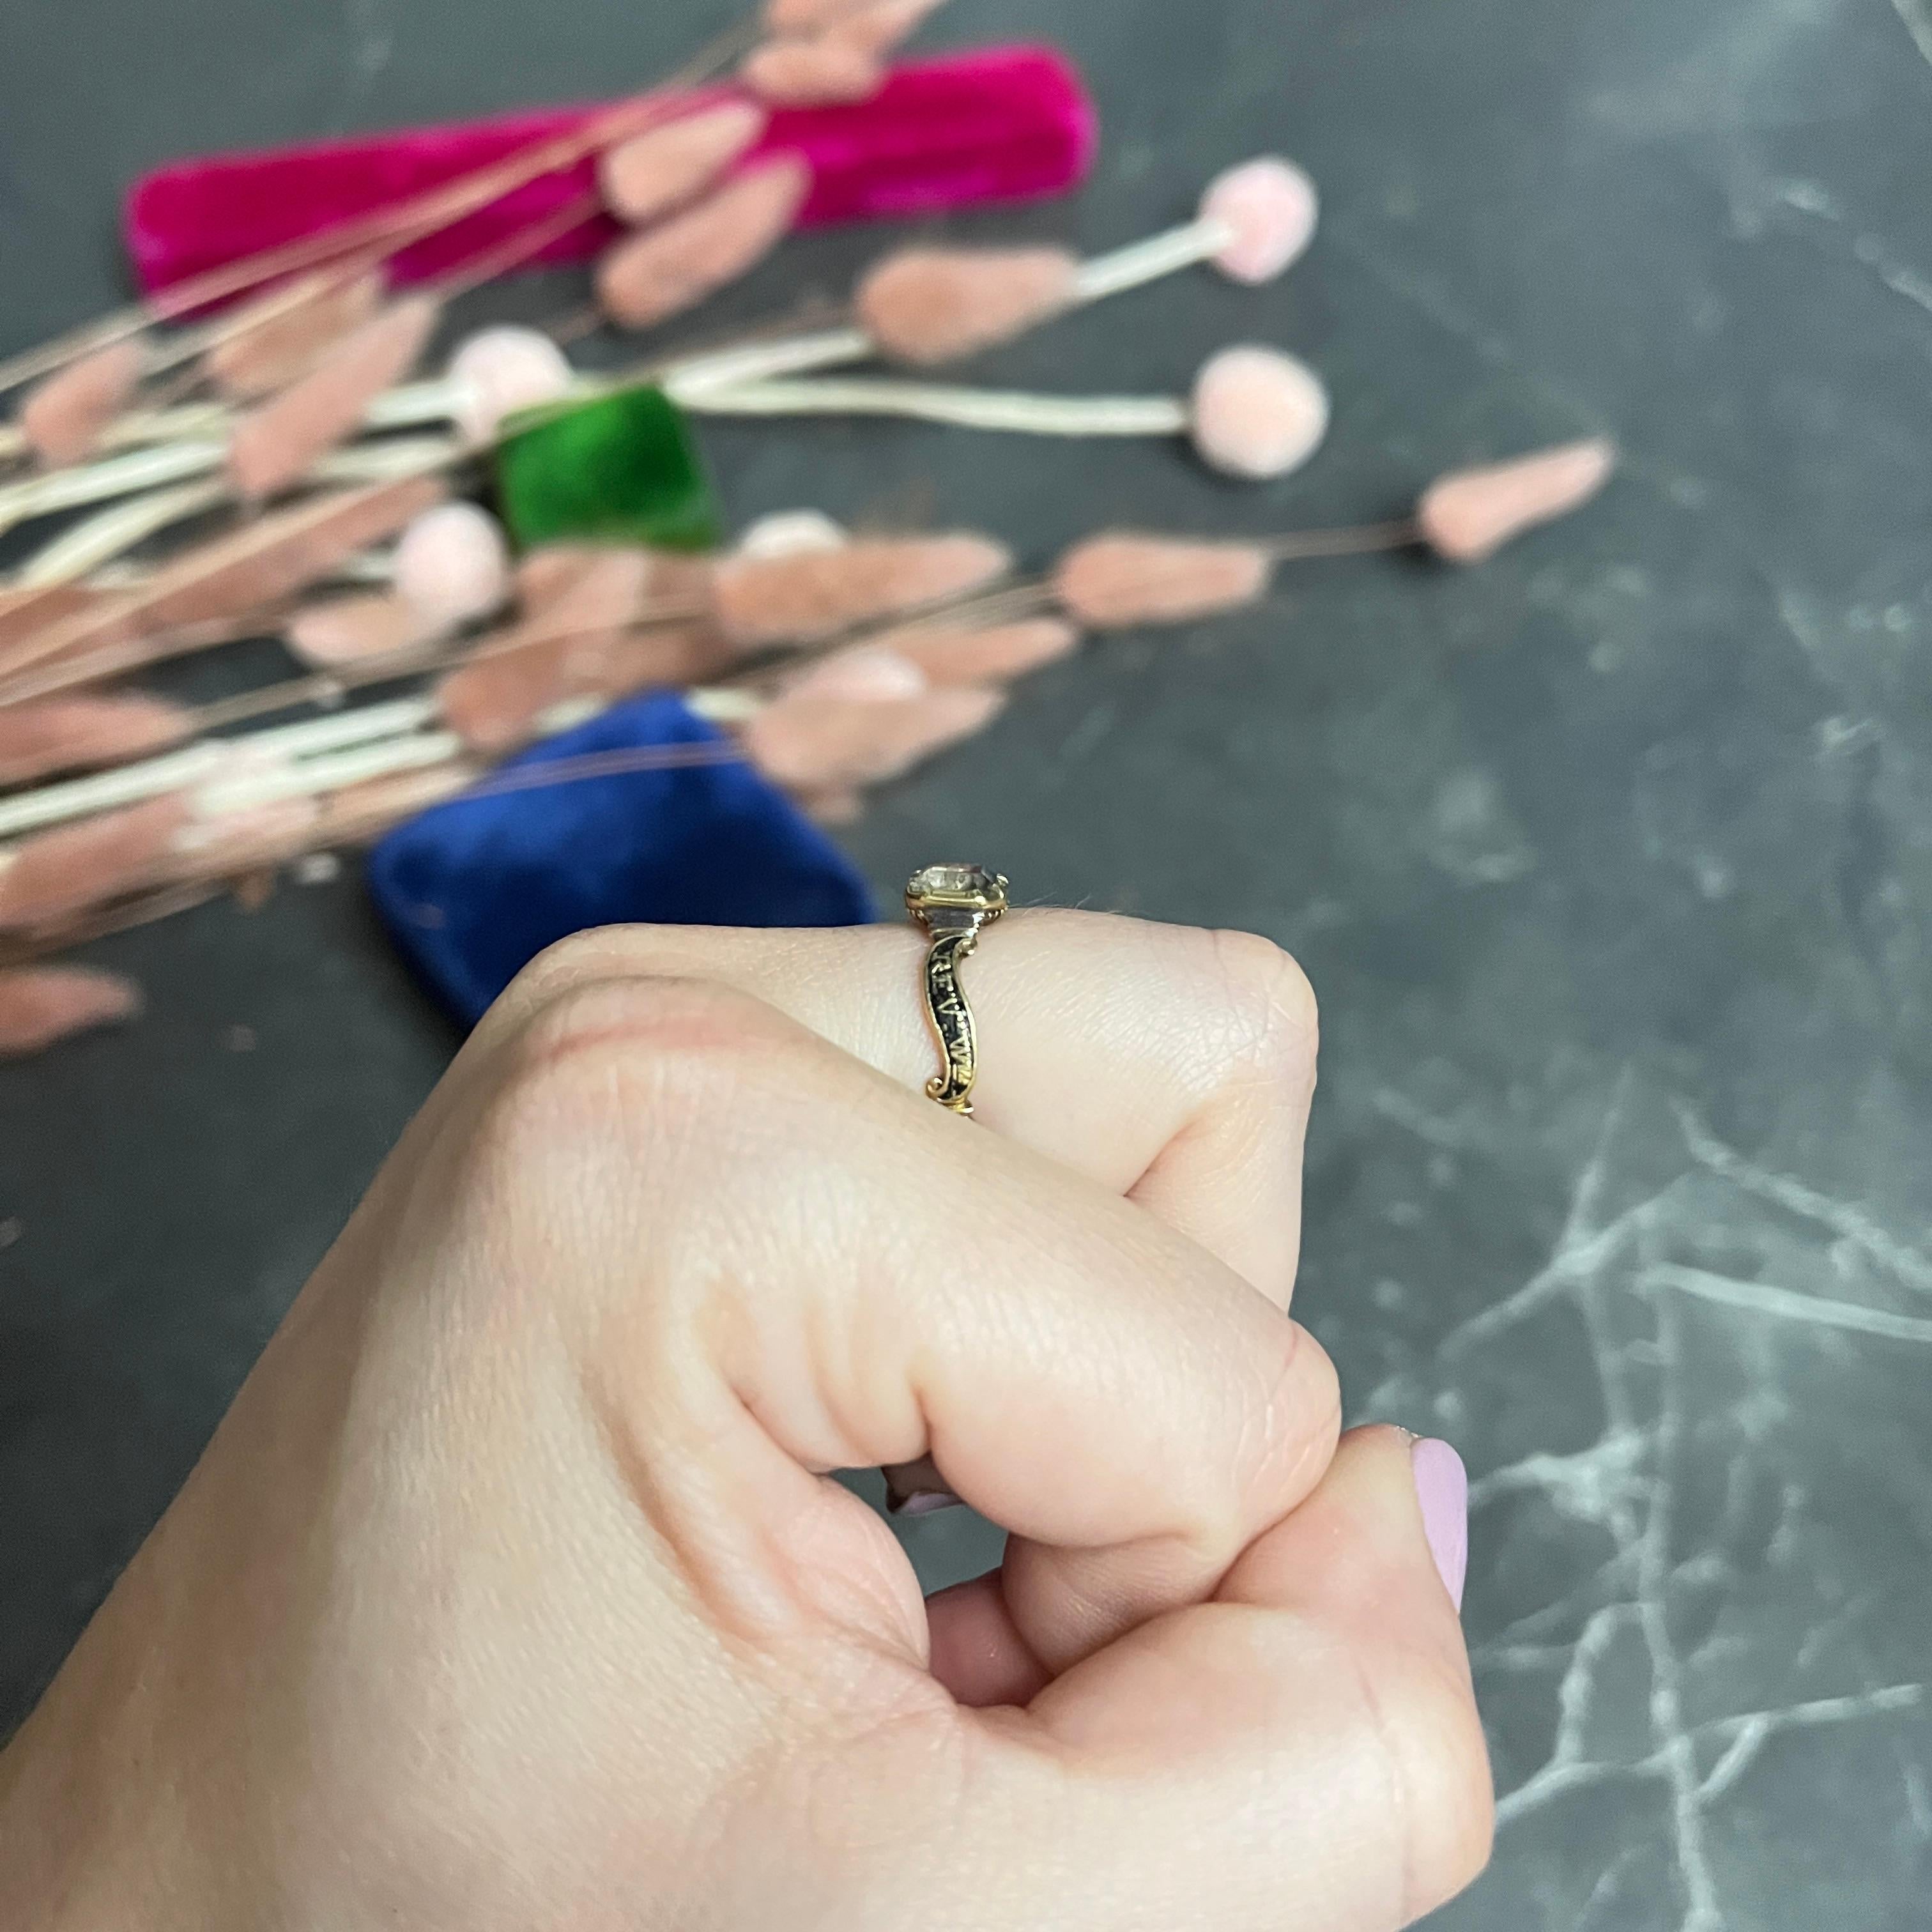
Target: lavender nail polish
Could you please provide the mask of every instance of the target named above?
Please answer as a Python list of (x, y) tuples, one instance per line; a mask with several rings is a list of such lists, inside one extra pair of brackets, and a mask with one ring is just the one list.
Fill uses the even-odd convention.
[(933, 1459), (928, 1456), (912, 1462), (889, 1467), (884, 1470), (888, 1513), (895, 1516), (920, 1516), (962, 1506), (959, 1498), (951, 1491)]
[(889, 1513), (898, 1516), (916, 1517), (932, 1514), (963, 1506), (960, 1498), (947, 1490), (916, 1492), (904, 1496), (890, 1498)]
[(1412, 1448), (1412, 1468), (1428, 1543), (1441, 1579), (1460, 1612), (1464, 1591), (1468, 1555), (1468, 1478), (1460, 1455), (1448, 1442), (1436, 1439), (1417, 1440)]

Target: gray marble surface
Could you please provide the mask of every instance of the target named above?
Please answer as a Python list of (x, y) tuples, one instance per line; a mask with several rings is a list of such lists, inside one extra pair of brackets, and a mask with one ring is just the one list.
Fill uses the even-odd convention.
[[(1192, 277), (1039, 337), (993, 365), (1016, 382), (1161, 388), (1234, 335), (1283, 340), (1320, 365), (1338, 403), (1330, 448), (1295, 479), (1237, 492), (1161, 448), (1090, 452), (885, 427), (706, 432), (736, 515), (812, 500), (844, 514), (986, 523), (1036, 557), (1102, 519), (1254, 530), (1384, 514), (1450, 463), (1606, 428), (1628, 450), (1625, 476), (1592, 513), (1466, 576), (1376, 562), (1306, 568), (1259, 611), (1188, 634), (1108, 642), (1031, 682), (988, 738), (880, 800), (851, 842), (884, 889), (939, 851), (995, 859), (1029, 897), (1260, 928), (1298, 951), (1325, 1006), (1300, 1309), (1340, 1360), (1356, 1411), (1450, 1436), (1476, 1478), (1468, 1621), (1504, 1805), (1494, 1868), (1438, 1922), (1450, 1932), (1909, 1932), (1932, 1918), (1932, 13), (1925, 0), (957, 0), (934, 40), (1060, 37), (1091, 74), (1108, 130), (1101, 173), (1078, 202), (958, 227), (1111, 244), (1176, 217), (1216, 166), (1264, 147), (1298, 154), (1322, 183), (1328, 220), (1308, 263), (1260, 296)], [(146, 1022), (0, 1076), (0, 1731), (20, 1715), (184, 1472), (255, 1353), (452, 1047), (343, 880), (104, 944), (152, 989)], [(0, 330), (10, 346), (104, 304), (118, 290), (110, 208), (126, 176), (172, 153), (609, 91), (687, 50), (715, 20), (685, 0), (643, 14), (580, 1), (336, 0), (296, 10), (273, 0), (16, 0), (0, 27)], [(724, 304), (744, 316), (844, 283), (883, 238), (850, 232), (801, 242)], [(990, 1532), (953, 1520), (910, 1532), (929, 1579), (982, 1562)], [(508, 304), (542, 314), (568, 294), (552, 284)]]

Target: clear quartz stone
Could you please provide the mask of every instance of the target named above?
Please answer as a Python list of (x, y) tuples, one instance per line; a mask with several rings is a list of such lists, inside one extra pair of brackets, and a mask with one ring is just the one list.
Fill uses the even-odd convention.
[(922, 872), (916, 872), (906, 885), (906, 902), (913, 906), (935, 900), (941, 904), (970, 904), (982, 902), (987, 912), (996, 912), (1006, 903), (1006, 882), (995, 872), (987, 872), (985, 866), (928, 866)]
[(997, 920), (1006, 909), (1006, 880), (984, 866), (928, 866), (906, 880), (906, 906), (934, 929), (966, 923), (976, 928), (987, 920)]
[(946, 898), (978, 897), (994, 898), (999, 896), (1001, 883), (996, 874), (977, 865), (950, 863), (929, 866), (913, 877), (908, 886), (908, 898), (913, 899), (936, 896)]

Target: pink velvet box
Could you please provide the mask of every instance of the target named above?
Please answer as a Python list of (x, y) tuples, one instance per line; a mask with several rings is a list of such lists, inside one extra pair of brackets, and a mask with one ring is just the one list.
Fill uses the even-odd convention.
[[(752, 157), (796, 152), (811, 163), (814, 185), (799, 220), (801, 226), (923, 214), (962, 206), (1030, 199), (1066, 190), (1084, 178), (1097, 145), (1097, 116), (1078, 71), (1054, 50), (1011, 46), (898, 67), (879, 95), (862, 104), (777, 110)], [(138, 180), (125, 200), (125, 238), (141, 286), (149, 293), (434, 188), (585, 123), (602, 105), (526, 112), (489, 120), (174, 164)], [(485, 208), (396, 255), (389, 268), (400, 284), (434, 278), (532, 227), (594, 189), (594, 164), (590, 160), (532, 181)], [(601, 216), (556, 240), (532, 259), (553, 263), (590, 257), (618, 231)], [(731, 90), (715, 88), (691, 96), (694, 106), (722, 98)]]

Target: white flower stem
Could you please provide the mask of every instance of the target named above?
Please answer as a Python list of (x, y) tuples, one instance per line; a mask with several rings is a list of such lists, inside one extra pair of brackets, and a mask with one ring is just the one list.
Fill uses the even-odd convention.
[(1162, 436), (1183, 432), (1191, 422), (1187, 405), (1178, 398), (1125, 396), (1066, 397), (899, 382), (886, 379), (848, 379), (753, 382), (728, 389), (706, 390), (686, 399), (686, 406), (698, 414), (743, 416), (818, 415), (892, 416), (982, 430), (1066, 437)]
[(86, 520), (33, 555), (14, 580), (18, 588), (34, 589), (76, 581), (170, 526), (217, 506), (230, 494), (225, 479), (218, 477), (152, 491)]
[[(752, 344), (670, 364), (659, 374), (662, 385), (675, 400), (698, 407), (708, 392), (794, 374), (864, 362), (878, 353), (877, 342), (862, 328), (845, 327)], [(1075, 285), (1074, 304), (1084, 306), (1164, 278), (1213, 256), (1234, 238), (1226, 224), (1202, 219), (1087, 260), (1081, 266)]]
[[(11, 582), (16, 587), (34, 588), (81, 579), (170, 525), (230, 500), (232, 494), (224, 476), (201, 482), (150, 491), (82, 522), (30, 557)], [(420, 437), (393, 440), (333, 451), (320, 459), (303, 479), (309, 485), (356, 484), (394, 480), (410, 475), (428, 473), (455, 459), (462, 452), (453, 439)], [(224, 451), (216, 445), (216, 460), (207, 467), (219, 470)]]
[(197, 789), (193, 803), (197, 818), (215, 819), (290, 798), (314, 796), (398, 772), (446, 762), (462, 756), (466, 748), (458, 733), (446, 729), (422, 729), (391, 734), (384, 739), (226, 776), (214, 777)]
[(55, 513), (176, 483), (218, 470), (226, 452), (221, 441), (194, 441), (138, 452), (76, 468), (50, 473), (0, 488), (0, 531), (29, 518)]
[(1083, 305), (1148, 284), (1213, 256), (1235, 239), (1232, 230), (1225, 224), (1202, 218), (1082, 262), (1076, 284), (1076, 300)]
[(227, 754), (219, 744), (202, 742), (159, 758), (18, 794), (0, 801), (0, 836), (9, 837), (150, 799), (196, 782), (210, 774)]
[[(241, 412), (230, 404), (203, 403), (128, 414), (106, 432), (104, 448), (145, 451), (157, 470), (135, 484), (121, 484), (108, 463), (56, 472), (0, 489), (0, 530), (16, 521), (98, 500), (88, 490), (112, 496), (197, 472), (192, 468), (170, 470), (167, 457), (192, 464), (195, 458), (156, 447), (224, 439)], [(877, 352), (877, 343), (862, 328), (843, 326), (688, 356), (639, 374), (638, 380), (656, 380), (676, 401), (694, 403), (705, 392), (865, 362)], [(1210, 258), (1235, 238), (1226, 224), (1202, 218), (1088, 260), (1080, 267), (1075, 285), (1074, 304), (1083, 307), (1152, 282)], [(448, 420), (461, 400), (458, 385), (445, 376), (401, 386), (375, 399), (364, 421), (372, 431), (418, 427)], [(18, 425), (0, 425), (0, 459), (28, 453)], [(584, 400), (608, 391), (610, 378), (585, 377), (570, 392)]]
[(322, 761), (328, 756), (417, 735), (439, 715), (436, 699), (418, 695), (223, 740), (208, 740), (152, 759), (0, 800), (0, 836), (10, 837), (219, 779), (240, 788), (254, 784), (255, 792), (236, 792), (248, 805), (298, 794), (306, 788), (327, 790), (341, 781), (289, 786), (283, 780), (290, 770), (328, 778), (336, 768)]
[(863, 361), (875, 352), (872, 340), (864, 331), (854, 328), (841, 328), (746, 345), (672, 362), (658, 372), (658, 383), (674, 400), (689, 404), (709, 391)]
[(439, 715), (438, 700), (432, 696), (418, 694), (262, 730), (225, 742), (229, 751), (301, 758), (416, 730), (432, 722)]

